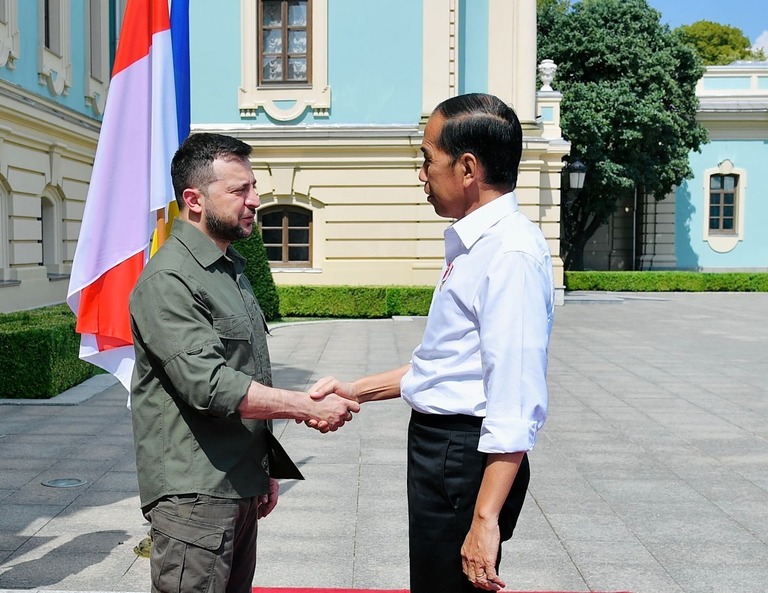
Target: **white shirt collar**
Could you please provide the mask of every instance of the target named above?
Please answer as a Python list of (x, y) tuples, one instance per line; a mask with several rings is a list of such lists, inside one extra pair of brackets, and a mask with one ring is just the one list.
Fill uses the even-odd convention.
[(460, 248), (459, 242), (468, 251), (486, 231), (508, 215), (518, 211), (519, 207), (513, 191), (494, 199), (456, 222), (445, 231), (446, 249), (446, 259), (451, 262), (457, 254)]

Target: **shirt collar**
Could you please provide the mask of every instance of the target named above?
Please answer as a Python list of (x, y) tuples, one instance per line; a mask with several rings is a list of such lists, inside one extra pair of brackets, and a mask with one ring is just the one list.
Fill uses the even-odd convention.
[(176, 218), (173, 223), (171, 235), (175, 237), (184, 245), (203, 268), (207, 268), (223, 258), (231, 262), (237, 274), (242, 274), (246, 261), (230, 244), (224, 254), (219, 248), (208, 236), (195, 226), (183, 220)]
[(446, 245), (446, 257), (450, 262), (458, 253), (461, 243), (467, 251), (476, 243), (485, 232), (501, 220), (510, 214), (518, 211), (519, 207), (513, 191), (498, 197), (462, 218), (458, 220), (445, 231)]

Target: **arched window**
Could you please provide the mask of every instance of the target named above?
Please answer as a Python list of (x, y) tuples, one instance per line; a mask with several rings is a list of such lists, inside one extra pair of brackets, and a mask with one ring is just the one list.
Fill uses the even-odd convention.
[(747, 170), (734, 166), (732, 161), (725, 159), (717, 167), (705, 170), (703, 175), (705, 196), (705, 213), (703, 217), (704, 239), (715, 252), (725, 253), (734, 249), (744, 236), (744, 219), (747, 183)]
[(39, 264), (46, 268), (49, 278), (59, 277), (62, 273), (62, 255), (63, 249), (62, 242), (61, 215), (62, 199), (57, 189), (49, 186), (43, 193), (41, 197), (41, 215), (39, 220), (41, 227), (40, 233), (41, 253), (42, 260)]
[(312, 259), (312, 214), (310, 210), (289, 206), (276, 206), (259, 211), (259, 226), (270, 264), (274, 267), (310, 267)]
[(9, 258), (8, 211), (9, 213), (8, 205), (10, 197), (10, 193), (7, 188), (6, 183), (4, 178), (0, 177), (0, 283), (4, 283), (9, 280), (10, 276)]

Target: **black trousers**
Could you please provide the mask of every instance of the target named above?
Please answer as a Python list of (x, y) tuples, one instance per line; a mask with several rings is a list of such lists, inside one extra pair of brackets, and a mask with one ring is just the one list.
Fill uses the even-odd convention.
[[(477, 451), (482, 419), (460, 415), (448, 416), (426, 415), (413, 411), (409, 426), (408, 439), (408, 471), (407, 484), (409, 519), (410, 593), (473, 593), (478, 591), (463, 574), (460, 551), (471, 524), (476, 501), (488, 456)], [(523, 458), (516, 478), (500, 514), (499, 523), (502, 542), (511, 538), (525, 498), (530, 475), (527, 453)], [(497, 561), (497, 571), (501, 558), (501, 546)]]

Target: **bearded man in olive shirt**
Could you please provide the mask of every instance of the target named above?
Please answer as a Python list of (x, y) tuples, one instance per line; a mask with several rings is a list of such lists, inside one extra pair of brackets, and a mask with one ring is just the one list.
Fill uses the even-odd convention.
[(235, 239), (251, 236), (256, 208), (260, 203), (249, 158), (251, 147), (235, 138), (214, 134), (196, 134), (185, 140), (172, 160), (171, 175), (180, 213), (167, 242), (147, 264), (131, 296), (130, 309), (136, 361), (130, 390), (141, 509), (151, 524), (152, 545), (150, 561), (153, 593), (200, 591), (250, 593), (255, 572), (257, 521), (271, 512), (278, 500), (278, 483), (271, 465), (276, 457), (291, 464), (268, 428), (268, 420), (282, 418), (328, 423), (333, 430), (344, 424), (360, 406), (335, 395), (313, 400), (308, 394), (273, 388), (263, 315), (244, 273), (245, 261), (230, 244)]

